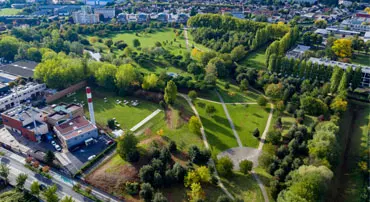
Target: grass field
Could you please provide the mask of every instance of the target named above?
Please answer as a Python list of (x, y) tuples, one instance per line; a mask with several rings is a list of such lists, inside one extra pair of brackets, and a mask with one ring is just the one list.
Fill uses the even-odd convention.
[[(203, 126), (204, 126), (206, 135), (212, 151), (215, 156), (220, 152), (230, 148), (236, 147), (237, 143), (235, 138), (230, 127), (230, 125), (227, 119), (221, 104), (217, 104), (204, 101), (196, 100), (195, 105), (200, 115)], [(207, 105), (212, 105), (216, 108), (216, 112), (211, 116), (206, 113), (205, 109)]]
[(356, 55), (356, 58), (354, 59), (352, 59), (352, 63), (363, 65), (368, 66), (370, 66), (370, 57), (369, 55), (365, 55), (361, 54), (363, 55)]
[(255, 51), (248, 53), (246, 58), (240, 63), (240, 65), (244, 65), (248, 67), (250, 67), (258, 69), (265, 69), (266, 67), (265, 61), (266, 61), (265, 53), (267, 46), (264, 46)]
[[(116, 121), (120, 124), (120, 128), (125, 129), (129, 129), (134, 126), (157, 109), (159, 108), (159, 105), (149, 101), (143, 100), (133, 97), (122, 97), (118, 96), (114, 93), (100, 88), (92, 88), (93, 102), (95, 114), (95, 118), (98, 123), (103, 126), (107, 125), (107, 122), (109, 119), (116, 118)], [(59, 100), (55, 103), (63, 102), (70, 103), (76, 102), (79, 103), (84, 103), (85, 115), (89, 117), (86, 94), (84, 89), (83, 89), (76, 92), (76, 95), (70, 97), (66, 97)], [(130, 105), (118, 104), (117, 105), (116, 100), (139, 100), (139, 105), (135, 107)], [(109, 102), (105, 103), (104, 101), (105, 96)]]
[[(225, 89), (225, 81), (218, 80), (217, 83), (217, 89), (220, 94), (222, 97), (225, 103), (246, 102), (256, 102), (257, 98), (258, 98), (258, 94), (251, 90), (249, 90), (242, 92), (240, 91), (239, 87), (233, 84), (230, 84), (230, 88), (229, 89)], [(220, 102), (220, 100), (216, 93), (212, 92), (214, 91), (208, 91), (210, 92), (200, 94), (199, 97), (207, 99), (214, 101)]]
[[(369, 126), (370, 116), (369, 118), (370, 110), (370, 105), (358, 102), (351, 102), (349, 106), (353, 111), (353, 116), (344, 113), (343, 120), (341, 123), (340, 139), (342, 147), (343, 147), (347, 144), (348, 152), (343, 155), (346, 156), (347, 160), (345, 164), (347, 169), (340, 172), (336, 171), (336, 177), (338, 182), (337, 186), (339, 191), (336, 195), (336, 198), (342, 201), (355, 202), (361, 202), (366, 200), (360, 197), (368, 185), (367, 183), (367, 179), (364, 175), (359, 168), (358, 163), (362, 160), (367, 160), (367, 158), (363, 159), (363, 157), (368, 151), (368, 140)], [(347, 137), (341, 132), (347, 132), (350, 137), (350, 141), (344, 137)], [(351, 120), (352, 116), (355, 119), (353, 121)], [(350, 142), (350, 145), (346, 143)]]
[(2, 8), (4, 9), (0, 9), (0, 16), (3, 15), (16, 15), (21, 12), (21, 9), (7, 8)]
[(240, 198), (244, 201), (252, 201), (257, 202), (264, 201), (263, 196), (257, 183), (254, 179), (252, 175), (244, 175), (238, 172), (234, 172), (234, 176), (226, 178), (221, 178), (221, 179), (225, 186), (231, 193), (234, 197), (236, 197)]
[(259, 140), (253, 136), (253, 131), (257, 128), (259, 129), (261, 136), (265, 128), (270, 108), (264, 108), (256, 104), (250, 105), (227, 105), (228, 110), (231, 117), (233, 121), (239, 136), (242, 142), (243, 146), (252, 147), (257, 148), (259, 143)]

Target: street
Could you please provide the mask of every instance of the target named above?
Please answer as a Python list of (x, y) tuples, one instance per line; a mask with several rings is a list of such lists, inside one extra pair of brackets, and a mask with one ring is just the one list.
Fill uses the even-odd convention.
[[(24, 166), (25, 158), (11, 152), (3, 148), (0, 148), (0, 151), (5, 153), (5, 155), (1, 157), (1, 162), (7, 165), (10, 169), (10, 173), (8, 177), (10, 184), (15, 185), (17, 176), (21, 173), (24, 173), (28, 175), (27, 180), (25, 184), (25, 188), (29, 190), (30, 185), (34, 181), (39, 181), (40, 184), (44, 184), (49, 187), (55, 183), (58, 188), (57, 194), (61, 200), (64, 196), (70, 196), (77, 202), (77, 201), (81, 202), (86, 201), (92, 201), (92, 200), (77, 193), (73, 189), (73, 185), (79, 183), (69, 177), (50, 171), (49, 173), (52, 177), (52, 179), (48, 179), (39, 174), (35, 173)], [(91, 193), (101, 200), (104, 201), (113, 201), (117, 202), (120, 201), (111, 196), (93, 188)], [(80, 189), (84, 189), (83, 185)]]

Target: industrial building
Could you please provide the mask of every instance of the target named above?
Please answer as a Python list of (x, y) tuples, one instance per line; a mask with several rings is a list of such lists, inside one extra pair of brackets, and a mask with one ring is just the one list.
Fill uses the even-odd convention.
[(72, 16), (74, 23), (79, 24), (94, 24), (99, 23), (99, 14), (97, 13), (93, 13), (92, 10), (90, 6), (82, 6), (80, 11), (73, 12), (72, 15)]

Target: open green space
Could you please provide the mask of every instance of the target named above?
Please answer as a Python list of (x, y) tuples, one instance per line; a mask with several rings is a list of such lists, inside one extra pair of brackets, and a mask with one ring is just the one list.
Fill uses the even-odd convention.
[(235, 172), (232, 177), (225, 178), (221, 178), (221, 180), (229, 192), (235, 197), (241, 198), (244, 201), (256, 201), (254, 202), (264, 201), (263, 196), (259, 187), (252, 175), (245, 175), (238, 172)]
[[(117, 123), (120, 124), (120, 128), (125, 129), (130, 129), (142, 120), (153, 112), (160, 107), (158, 104), (144, 100), (134, 97), (128, 96), (120, 97), (122, 96), (117, 96), (114, 92), (110, 92), (104, 89), (100, 88), (92, 88), (92, 92), (94, 109), (96, 122), (102, 126), (106, 126), (109, 119), (116, 118)], [(55, 102), (57, 103), (61, 102), (70, 103), (84, 103), (85, 116), (89, 117), (86, 94), (84, 89), (80, 89), (82, 90), (77, 91), (75, 95), (69, 97), (65, 97)], [(138, 106), (132, 106), (131, 104), (125, 105), (122, 103), (117, 105), (116, 99), (121, 101), (126, 100), (130, 101), (134, 100), (138, 100), (139, 104)], [(104, 101), (104, 98), (107, 98), (107, 102)]]
[(266, 67), (266, 63), (265, 65), (266, 58), (265, 53), (267, 46), (264, 46), (252, 52), (250, 52), (246, 55), (248, 56), (239, 64), (245, 66), (257, 69), (265, 69)]
[(2, 8), (4, 9), (0, 9), (0, 16), (3, 15), (15, 15), (19, 14), (22, 10), (21, 9), (7, 8)]
[[(247, 102), (256, 102), (259, 94), (251, 90), (244, 91), (240, 91), (239, 87), (234, 84), (230, 84), (230, 88), (228, 89), (225, 88), (225, 81), (217, 80), (217, 84), (216, 86), (218, 91), (222, 97), (225, 103)], [(214, 101), (220, 102), (220, 100), (216, 93), (213, 91), (209, 91), (205, 93), (204, 92), (199, 94), (199, 97), (207, 99)]]
[(261, 136), (266, 126), (270, 108), (265, 108), (260, 106), (256, 104), (252, 104), (250, 105), (227, 105), (228, 110), (243, 145), (249, 147), (254, 147), (254, 148), (258, 147), (259, 140), (253, 136), (253, 131), (258, 127)]
[(352, 63), (357, 64), (358, 64), (366, 66), (370, 66), (370, 56), (368, 55), (360, 54), (362, 55), (355, 55), (355, 57), (356, 58), (352, 59)]
[[(287, 114), (289, 113), (285, 113), (280, 116), (283, 124), (282, 123), (283, 127), (282, 133), (283, 135), (287, 133), (293, 124), (296, 123), (299, 125), (304, 125), (306, 126), (309, 131), (310, 129), (309, 125), (310, 127), (315, 121), (315, 117), (306, 115), (305, 116), (303, 123), (304, 124), (299, 124), (293, 116), (294, 115)], [(273, 126), (275, 122), (272, 122)], [(276, 122), (276, 119), (275, 120)]]
[[(205, 101), (195, 100), (195, 105), (199, 114), (201, 118), (202, 123), (204, 127), (208, 142), (214, 155), (216, 155), (220, 152), (230, 148), (237, 147), (237, 142), (233, 134), (221, 104), (217, 104)], [(215, 107), (216, 111), (215, 113), (211, 115), (207, 114), (205, 109), (207, 105), (211, 105)]]
[[(349, 106), (350, 108), (343, 116), (343, 120), (341, 121), (340, 128), (339, 140), (343, 148), (347, 145), (348, 149), (345, 150), (349, 152), (343, 154), (347, 161), (345, 162), (347, 169), (342, 171), (338, 168), (335, 174), (335, 178), (337, 182), (338, 189), (332, 191), (338, 200), (352, 202), (360, 202), (366, 200), (361, 196), (363, 196), (368, 185), (366, 176), (361, 170), (358, 163), (362, 161), (367, 161), (369, 125), (370, 117), (369, 118), (370, 110), (370, 106), (369, 104), (351, 101)], [(348, 140), (346, 133), (350, 136)]]

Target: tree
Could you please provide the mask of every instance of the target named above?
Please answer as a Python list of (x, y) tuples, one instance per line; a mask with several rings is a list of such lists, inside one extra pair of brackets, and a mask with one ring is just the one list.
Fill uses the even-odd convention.
[(205, 110), (208, 115), (211, 116), (216, 112), (216, 110), (215, 106), (211, 105), (206, 105), (206, 109)]
[(342, 75), (342, 77), (338, 86), (338, 90), (339, 92), (346, 91), (348, 88), (348, 76), (347, 72), (344, 72)]
[(37, 62), (41, 62), (42, 56), (39, 50), (33, 47), (32, 47), (28, 49), (27, 52), (27, 59)]
[(53, 162), (55, 158), (55, 156), (53, 152), (49, 150), (45, 153), (47, 154), (44, 156), (44, 161), (50, 165), (54, 163)]
[(189, 201), (194, 202), (200, 201), (205, 199), (205, 193), (202, 188), (200, 184), (201, 183), (195, 183), (191, 184), (191, 190), (189, 195), (191, 200)]
[(42, 195), (45, 197), (46, 201), (47, 202), (58, 202), (59, 200), (59, 198), (56, 192), (57, 192), (57, 187), (54, 183), (54, 185), (50, 186), (44, 191), (43, 191)]
[(138, 39), (134, 39), (133, 42), (133, 46), (136, 48), (140, 46), (141, 46), (141, 44), (139, 40)]
[(0, 169), (0, 176), (2, 177), (7, 181), (8, 181), (8, 177), (10, 170), (8, 166), (6, 164), (2, 163), (1, 162)]
[(352, 43), (350, 39), (343, 38), (341, 39), (337, 39), (334, 43), (332, 47), (333, 52), (339, 57), (342, 58), (351, 58), (352, 56)]
[(246, 56), (247, 52), (246, 50), (245, 52), (245, 47), (242, 45), (238, 45), (240, 46), (236, 46), (231, 52), (230, 55), (232, 60), (236, 62), (238, 62), (244, 58)]
[(127, 133), (119, 138), (118, 141), (117, 148), (117, 152), (120, 156), (121, 158), (130, 162), (134, 162), (138, 160), (139, 158), (139, 153), (137, 147), (138, 141), (136, 137), (131, 133)]
[(141, 185), (141, 189), (139, 193), (141, 199), (142, 199), (146, 202), (151, 202), (153, 198), (153, 194), (154, 190), (152, 186), (148, 183), (142, 183)]
[(232, 201), (229, 197), (225, 195), (222, 195), (218, 197), (217, 202), (232, 202)]
[(14, 56), (17, 54), (19, 45), (18, 39), (17, 39), (13, 37), (5, 36), (0, 41), (0, 58), (3, 58), (8, 61), (12, 61), (14, 60)]
[(322, 101), (319, 99), (310, 96), (306, 96), (300, 99), (301, 106), (301, 110), (302, 109), (306, 112), (311, 115), (317, 116), (322, 114), (326, 114), (328, 110), (328, 108), (326, 104)]
[(259, 95), (257, 99), (257, 101), (258, 105), (262, 106), (266, 106), (266, 105), (268, 101), (263, 95)]
[(40, 185), (38, 181), (33, 181), (33, 182), (30, 187), (30, 193), (36, 197), (38, 198), (40, 193)]
[(332, 102), (330, 105), (331, 110), (332, 110), (337, 113), (342, 113), (346, 111), (347, 109), (348, 102), (342, 98), (340, 97), (336, 97)]
[(267, 139), (266, 140), (272, 144), (274, 145), (278, 145), (280, 142), (282, 135), (281, 137), (281, 132), (276, 130), (272, 131), (269, 131), (267, 135)]
[(168, 200), (167, 199), (161, 192), (157, 192), (157, 194), (156, 192), (152, 201), (153, 202), (167, 202)]
[(174, 104), (175, 101), (177, 96), (177, 87), (174, 81), (170, 80), (167, 84), (166, 88), (165, 89), (164, 99), (167, 104)]
[(325, 29), (327, 25), (327, 21), (323, 19), (318, 19), (320, 20), (316, 20), (314, 24), (315, 24), (316, 27), (323, 29)]
[(104, 43), (107, 47), (108, 45), (108, 48), (112, 48), (110, 47), (114, 44), (113, 43), (112, 39), (107, 39), (107, 41), (106, 39)]
[(24, 186), (25, 183), (28, 177), (28, 175), (23, 173), (22, 173), (18, 175), (16, 179), (16, 188), (20, 190), (23, 190)]
[(107, 122), (108, 127), (113, 130), (114, 130), (115, 126), (115, 120), (111, 119), (110, 118)]
[(204, 67), (205, 66), (208, 64), (212, 64), (214, 63), (209, 63), (210, 60), (216, 57), (216, 53), (212, 51), (208, 51), (210, 52), (203, 52), (205, 53), (201, 54), (201, 56), (200, 60)]
[(144, 90), (148, 90), (156, 87), (159, 79), (157, 75), (155, 74), (150, 74), (145, 76), (144, 75), (143, 84), (142, 82), (142, 87)]
[(197, 97), (197, 92), (193, 90), (189, 91), (188, 95), (191, 100), (195, 100)]
[(335, 93), (337, 90), (340, 83), (340, 81), (342, 77), (343, 70), (340, 67), (336, 66), (335, 66), (330, 80), (330, 89), (331, 93)]
[(115, 87), (114, 79), (117, 72), (117, 67), (111, 64), (105, 63), (99, 63), (99, 68), (98, 68), (94, 71), (94, 75), (97, 83), (98, 85), (106, 88), (109, 89), (113, 90)]
[(211, 63), (209, 63), (206, 67), (205, 72), (206, 70), (206, 74), (204, 80), (207, 84), (211, 85), (215, 85), (217, 78), (218, 74), (217, 76), (217, 69), (215, 65)]
[(226, 68), (225, 61), (222, 59), (218, 57), (214, 57), (216, 58), (212, 58), (208, 63), (208, 64), (212, 64), (216, 67), (217, 73), (218, 76), (223, 78), (227, 76), (228, 76), (228, 72)]
[(281, 97), (282, 95), (282, 85), (281, 83), (275, 84), (274, 85), (273, 83), (268, 85), (265, 91), (267, 96), (271, 97), (276, 99)]
[(244, 160), (239, 163), (240, 172), (244, 173), (242, 174), (247, 174), (252, 170), (253, 166), (253, 162), (248, 160)]
[(61, 200), (59, 201), (62, 202), (75, 202), (75, 200), (72, 200), (74, 199), (70, 196), (66, 196)]
[(201, 123), (199, 119), (197, 118), (199, 117), (193, 116), (189, 119), (188, 125), (189, 129), (192, 133), (199, 134), (200, 134)]
[(233, 166), (234, 166), (232, 161), (231, 160), (228, 156), (225, 156), (218, 159), (216, 166), (216, 168), (220, 175), (225, 176), (230, 176), (232, 173)]
[(260, 134), (260, 132), (258, 128), (255, 128), (254, 132), (253, 130), (253, 136), (257, 138), (259, 138)]
[(116, 84), (119, 89), (125, 89), (129, 87), (129, 86), (133, 84), (133, 82), (138, 80), (138, 74), (134, 68), (131, 64), (123, 64), (125, 65), (120, 66), (117, 71), (116, 74), (115, 79), (116, 77)]
[(243, 91), (247, 90), (249, 85), (249, 83), (247, 79), (243, 79), (240, 84), (240, 90)]

